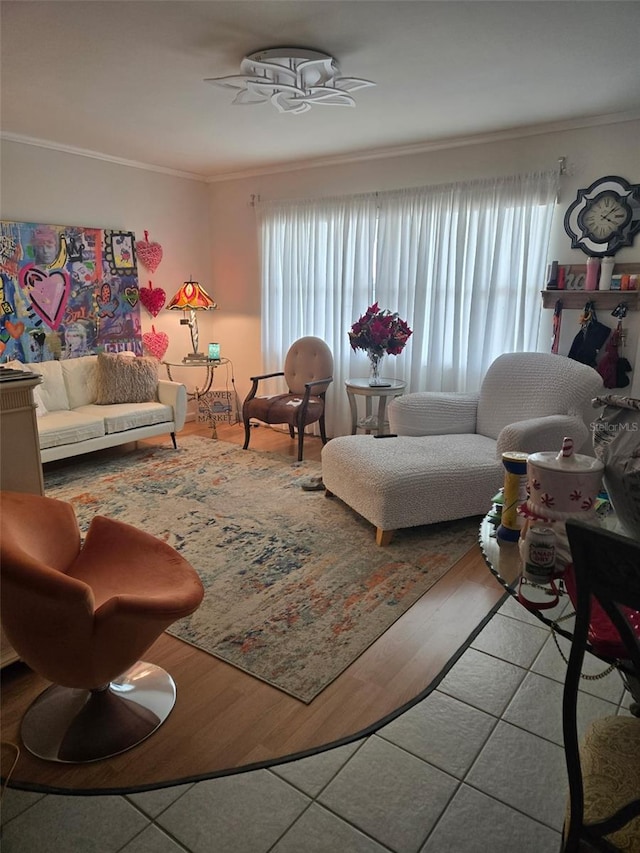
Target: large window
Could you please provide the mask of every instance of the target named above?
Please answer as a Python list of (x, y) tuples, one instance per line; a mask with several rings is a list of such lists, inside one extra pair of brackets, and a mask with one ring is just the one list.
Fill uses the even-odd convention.
[(280, 369), (290, 342), (304, 335), (318, 335), (330, 345), (335, 359), (334, 385), (328, 396), (327, 429), (330, 436), (349, 433), (350, 421), (343, 380), (369, 374), (366, 354), (350, 350), (347, 330), (372, 302), (400, 314), (414, 331), (402, 355), (386, 357), (382, 374), (407, 380), (409, 390), (477, 390), (489, 364), (502, 352), (536, 350), (540, 316), (540, 290), (544, 277), (550, 228), (557, 189), (557, 171), (356, 196), (308, 200), (263, 202), (258, 206), (262, 271), (262, 336), (266, 372)]

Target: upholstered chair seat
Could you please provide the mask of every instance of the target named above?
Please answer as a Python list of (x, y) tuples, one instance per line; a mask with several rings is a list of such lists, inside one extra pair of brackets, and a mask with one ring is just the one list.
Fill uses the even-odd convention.
[[(302, 402), (302, 394), (282, 394), (272, 397), (266, 396), (253, 398), (251, 408), (251, 417), (268, 424), (290, 424), (295, 427), (297, 423), (298, 412)], [(305, 415), (305, 425), (319, 421), (324, 411), (324, 403), (319, 397), (310, 395)]]
[[(587, 824), (605, 820), (630, 803), (640, 801), (640, 720), (634, 717), (618, 716), (608, 716), (592, 722), (581, 740), (580, 755), (584, 789), (584, 819)], [(640, 849), (640, 813), (617, 831), (612, 831), (607, 837), (607, 841), (615, 845), (615, 849), (632, 853)], [(570, 803), (568, 803), (566, 823), (570, 822)]]
[[(640, 673), (640, 542), (574, 519), (568, 519), (566, 526), (573, 563), (573, 578), (571, 594), (576, 616), (563, 694), (563, 739), (569, 785), (569, 793), (563, 837), (562, 853), (599, 850), (632, 853), (640, 852), (640, 719), (633, 715), (611, 715), (593, 720), (580, 740), (578, 728), (579, 692), (584, 655), (587, 648), (602, 649), (598, 639), (603, 636), (625, 683), (637, 691)], [(640, 715), (637, 692), (630, 710)]]

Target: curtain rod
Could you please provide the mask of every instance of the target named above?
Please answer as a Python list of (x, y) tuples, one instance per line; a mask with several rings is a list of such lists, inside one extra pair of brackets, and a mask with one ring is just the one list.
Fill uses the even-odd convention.
[[(456, 186), (458, 182), (446, 182), (448, 183), (413, 187), (399, 188), (388, 190), (375, 190), (363, 193), (349, 194), (345, 196), (339, 196), (300, 198), (290, 198), (276, 199), (275, 203), (330, 201), (335, 198), (372, 197), (377, 201), (381, 196), (389, 196), (395, 193), (409, 192), (415, 190), (442, 190)], [(567, 160), (565, 156), (558, 157), (555, 173), (560, 177), (568, 175)], [(476, 178), (464, 183), (479, 184), (488, 181), (510, 179), (522, 176), (515, 173), (515, 175), (499, 176), (492, 178)], [(249, 197), (248, 206), (255, 208), (261, 203), (261, 195), (252, 193)], [(553, 175), (554, 171), (550, 171), (546, 174)]]

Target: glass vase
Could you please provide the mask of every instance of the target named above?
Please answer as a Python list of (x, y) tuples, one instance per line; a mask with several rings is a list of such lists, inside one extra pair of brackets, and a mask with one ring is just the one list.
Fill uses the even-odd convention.
[(370, 366), (369, 386), (373, 387), (382, 386), (386, 384), (381, 377), (381, 366), (384, 358), (384, 354), (377, 353), (372, 351), (368, 351), (368, 355)]

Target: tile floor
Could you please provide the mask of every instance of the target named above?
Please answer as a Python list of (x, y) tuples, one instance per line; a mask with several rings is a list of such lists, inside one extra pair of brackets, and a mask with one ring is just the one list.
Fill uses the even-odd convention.
[[(208, 781), (129, 796), (82, 797), (34, 794), (8, 789), (2, 804), (2, 853), (286, 853), (514, 853), (555, 853), (559, 847), (566, 789), (560, 714), (564, 665), (548, 629), (509, 599), (468, 649), (430, 697), (366, 739), (292, 763)], [(580, 704), (581, 724), (607, 713), (627, 713), (630, 700), (616, 672), (597, 680), (584, 680)], [(584, 672), (600, 673), (605, 665), (591, 658)]]

